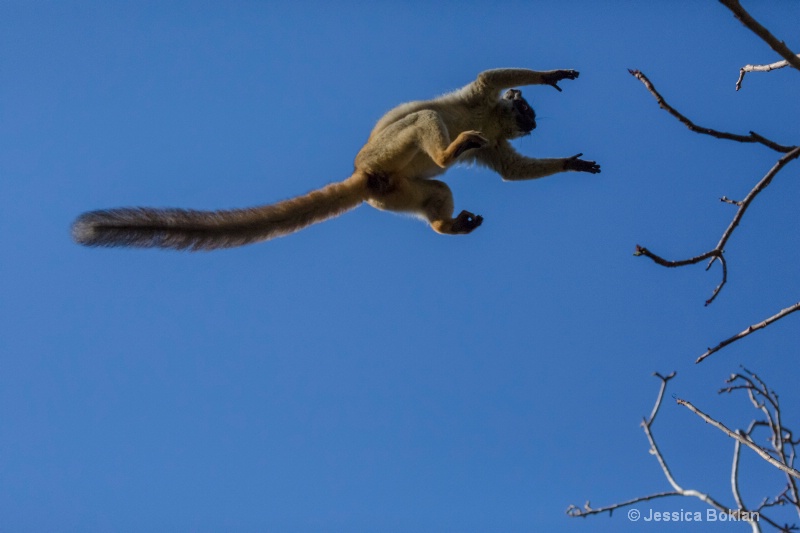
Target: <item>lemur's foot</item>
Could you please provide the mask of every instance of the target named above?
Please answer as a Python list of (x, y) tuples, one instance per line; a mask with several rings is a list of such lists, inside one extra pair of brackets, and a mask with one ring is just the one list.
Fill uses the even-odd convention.
[(457, 146), (453, 156), (454, 159), (458, 157), (466, 151), (472, 149), (480, 148), (488, 144), (488, 141), (480, 131), (469, 130), (461, 133), (456, 140)]
[(467, 234), (471, 232), (476, 228), (482, 224), (483, 218), (482, 216), (474, 214), (465, 210), (463, 210), (454, 220), (452, 226), (452, 232), (456, 234)]

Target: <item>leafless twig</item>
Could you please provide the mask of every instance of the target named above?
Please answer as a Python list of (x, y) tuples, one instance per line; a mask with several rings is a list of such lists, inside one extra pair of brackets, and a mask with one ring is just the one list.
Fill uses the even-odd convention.
[(726, 203), (737, 206), (741, 206), (743, 202), (730, 199), (726, 196), (722, 196), (720, 199), (721, 202)]
[(617, 509), (630, 506), (640, 502), (652, 500), (665, 497), (682, 495), (676, 491), (668, 491), (666, 492), (658, 493), (636, 498), (626, 501), (599, 508), (592, 508), (588, 500), (582, 507), (571, 505), (567, 508), (566, 513), (572, 517), (586, 517), (595, 514), (599, 514), (608, 512), (609, 516), (613, 515), (613, 511)]
[(732, 509), (724, 505), (708, 494), (692, 489), (684, 489), (677, 482), (673, 476), (658, 446), (652, 431), (652, 426), (660, 409), (667, 384), (677, 373), (673, 372), (665, 377), (659, 373), (653, 374), (661, 380), (661, 386), (656, 401), (649, 417), (642, 420), (642, 427), (648, 439), (651, 454), (655, 455), (668, 482), (674, 490), (649, 495), (599, 508), (592, 508), (588, 501), (582, 508), (571, 504), (566, 511), (569, 516), (576, 517), (585, 517), (606, 512), (612, 515), (614, 510), (633, 505), (639, 502), (672, 496), (679, 496), (694, 497), (731, 516), (745, 516), (744, 520), (750, 524), (754, 532), (760, 532), (761, 530), (757, 520), (748, 519), (747, 510), (742, 506), (737, 509)]
[[(670, 268), (685, 266), (698, 263), (706, 259), (719, 260), (722, 267), (722, 275), (720, 283), (716, 286), (711, 295), (705, 302), (706, 307), (713, 302), (722, 288), (727, 282), (727, 263), (723, 255), (723, 251), (719, 249), (714, 249), (694, 257), (688, 259), (675, 261), (665, 259), (646, 248), (637, 244), (633, 256), (646, 256), (658, 264)], [(706, 268), (706, 271), (711, 267), (711, 261)]]
[(740, 442), (754, 451), (766, 461), (791, 476), (800, 479), (800, 471), (788, 466), (773, 458), (768, 451), (754, 443), (749, 436), (739, 432), (734, 432), (729, 429), (723, 424), (701, 411), (688, 401), (678, 398), (677, 403), (686, 407), (707, 423), (717, 428), (730, 437)]
[(738, 0), (720, 0), (721, 3), (731, 10), (735, 17), (739, 20), (749, 29), (764, 41), (777, 53), (796, 69), (800, 70), (800, 58), (786, 46), (784, 42), (779, 40), (768, 30), (757, 21), (743, 8)]
[(794, 147), (793, 149), (780, 158), (765, 176), (760, 180), (740, 203), (739, 208), (730, 224), (723, 234), (715, 249), (722, 250), (733, 232), (740, 222), (745, 212), (756, 196), (764, 190), (771, 182), (775, 176), (786, 164), (800, 156), (800, 147)]
[[(668, 382), (676, 376), (675, 372), (666, 376), (654, 373), (662, 382), (651, 414), (641, 424), (650, 444), (650, 453), (656, 457), (666, 478), (673, 490), (653, 494), (594, 509), (588, 501), (582, 508), (571, 504), (566, 513), (573, 517), (584, 517), (608, 512), (610, 517), (615, 510), (641, 502), (673, 496), (695, 497), (717, 509), (748, 522), (753, 532), (761, 532), (760, 522), (767, 523), (779, 531), (787, 533), (799, 530), (795, 524), (780, 524), (764, 514), (764, 510), (778, 506), (791, 505), (800, 515), (800, 500), (796, 478), (799, 473), (793, 467), (796, 446), (800, 443), (800, 439), (793, 439), (791, 431), (783, 426), (781, 420), (781, 411), (777, 395), (755, 374), (744, 368), (742, 373), (733, 374), (726, 382), (728, 386), (720, 390), (720, 393), (729, 393), (738, 390), (746, 390), (753, 405), (764, 413), (766, 420), (753, 420), (747, 429), (734, 432), (684, 400), (676, 400), (709, 423), (720, 429), (734, 439), (734, 450), (731, 474), (731, 488), (736, 505), (735, 509), (726, 506), (707, 494), (696, 490), (682, 488), (674, 478), (652, 432), (652, 426), (660, 409)], [(752, 449), (766, 460), (787, 473), (787, 486), (774, 498), (765, 497), (755, 510), (748, 509), (740, 493), (740, 470), (739, 466), (742, 444)], [(756, 428), (767, 427), (771, 433), (772, 452), (755, 444), (751, 436)]]
[(706, 252), (687, 259), (674, 261), (666, 259), (654, 253), (645, 247), (637, 245), (634, 255), (638, 256), (643, 255), (664, 267), (677, 267), (695, 264), (708, 259), (707, 271), (715, 261), (719, 261), (722, 267), (722, 279), (705, 303), (706, 306), (713, 302), (727, 281), (727, 265), (723, 255), (725, 246), (752, 202), (772, 181), (775, 176), (789, 162), (800, 157), (800, 147), (794, 146), (784, 146), (751, 131), (748, 136), (719, 131), (697, 125), (670, 105), (658, 91), (645, 74), (637, 70), (628, 70), (632, 75), (642, 82), (649, 92), (653, 95), (660, 107), (684, 124), (692, 131), (712, 136), (716, 138), (732, 140), (745, 143), (758, 143), (784, 154), (758, 183), (751, 190), (743, 200), (734, 202), (723, 196), (721, 200), (739, 207), (729, 225), (723, 233), (717, 245), (712, 249)]
[(788, 61), (782, 60), (774, 63), (763, 65), (754, 65), (748, 64), (741, 68), (739, 74), (735, 87), (736, 91), (740, 91), (745, 74), (749, 72), (767, 72), (788, 66)]
[(793, 146), (784, 146), (774, 142), (754, 132), (750, 131), (748, 135), (743, 135), (720, 131), (697, 125), (692, 121), (674, 108), (665, 100), (645, 74), (638, 70), (632, 69), (628, 69), (629, 73), (640, 81), (655, 98), (659, 106), (688, 127), (691, 131), (702, 134), (709, 135), (716, 138), (731, 140), (744, 143), (759, 143), (773, 150), (784, 153), (789, 152), (796, 147)]
[(699, 363), (712, 354), (718, 351), (728, 345), (736, 341), (749, 335), (755, 331), (762, 329), (776, 321), (796, 311), (800, 310), (800, 302), (795, 304), (782, 310), (778, 313), (760, 322), (750, 326), (741, 332), (729, 338), (722, 341), (714, 347), (710, 348), (697, 359), (695, 363)]
[[(725, 382), (729, 385), (721, 389), (719, 393), (730, 393), (736, 390), (746, 390), (753, 406), (764, 414), (765, 420), (752, 422), (746, 432), (739, 432), (752, 442), (752, 432), (759, 427), (767, 427), (770, 432), (770, 441), (777, 461), (793, 469), (797, 443), (800, 444), (800, 439), (795, 440), (790, 430), (783, 425), (781, 408), (778, 396), (774, 391), (769, 389), (765, 382), (754, 373), (743, 367), (743, 373), (735, 373)], [(789, 504), (793, 505), (800, 516), (800, 493), (796, 476), (787, 474), (787, 485), (783, 492), (771, 502), (765, 499), (761, 508), (777, 505)]]

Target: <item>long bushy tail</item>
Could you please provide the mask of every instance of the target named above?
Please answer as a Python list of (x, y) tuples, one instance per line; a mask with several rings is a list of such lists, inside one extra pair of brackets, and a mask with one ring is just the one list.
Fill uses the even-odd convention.
[(120, 208), (87, 212), (78, 217), (72, 226), (72, 236), (77, 243), (88, 246), (122, 246), (204, 250), (240, 246), (289, 234), (315, 223), (334, 217), (354, 208), (366, 199), (365, 181), (357, 174), (341, 182), (333, 183), (304, 195), (274, 204), (251, 208), (214, 211), (204, 211), (179, 209), (135, 208)]

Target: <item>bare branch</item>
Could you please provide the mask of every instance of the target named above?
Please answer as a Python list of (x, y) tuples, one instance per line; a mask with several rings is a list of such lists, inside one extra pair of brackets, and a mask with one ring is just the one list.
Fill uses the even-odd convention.
[(724, 247), (734, 230), (738, 225), (747, 209), (757, 195), (767, 187), (778, 172), (787, 164), (800, 156), (800, 147), (794, 147), (792, 150), (785, 154), (755, 186), (742, 201), (733, 219), (723, 234), (715, 249), (722, 251)]
[[(779, 461), (789, 467), (793, 467), (797, 442), (793, 440), (791, 431), (783, 426), (781, 409), (778, 396), (774, 391), (769, 389), (765, 382), (756, 374), (743, 367), (744, 374), (738, 373), (732, 375), (726, 382), (728, 386), (721, 389), (719, 393), (729, 393), (735, 390), (746, 390), (753, 406), (764, 413), (766, 421), (753, 420), (744, 435), (752, 442), (752, 434), (755, 429), (761, 427), (767, 427), (770, 431), (770, 441)], [(785, 490), (770, 503), (766, 498), (759, 509), (766, 507), (788, 503), (794, 506), (800, 516), (800, 493), (796, 479), (787, 473), (787, 484)]]
[(734, 16), (744, 24), (749, 29), (764, 41), (777, 53), (796, 69), (800, 70), (800, 58), (786, 46), (784, 42), (779, 40), (757, 21), (743, 8), (738, 0), (720, 0), (720, 2), (733, 12)]
[(795, 304), (782, 310), (776, 314), (760, 322), (750, 326), (741, 332), (731, 337), (720, 342), (717, 346), (710, 348), (695, 361), (699, 363), (715, 352), (736, 341), (749, 335), (757, 330), (762, 329), (788, 315), (796, 311), (800, 310), (800, 302)]
[(766, 461), (782, 471), (793, 477), (800, 479), (800, 472), (777, 460), (770, 455), (769, 452), (756, 444), (749, 438), (737, 432), (733, 432), (724, 425), (703, 412), (686, 400), (677, 399), (677, 403), (686, 407), (697, 415), (707, 423), (717, 428), (730, 437), (740, 442), (753, 450)]
[(587, 500), (582, 509), (572, 504), (567, 508), (566, 513), (572, 517), (583, 517), (608, 512), (610, 516), (616, 509), (632, 505), (643, 501), (647, 501), (664, 497), (675, 496), (682, 495), (678, 492), (674, 491), (669, 491), (636, 498), (608, 506), (599, 508), (592, 508)]
[[(666, 376), (657, 372), (653, 374), (660, 379), (662, 383), (649, 419), (644, 419), (641, 424), (650, 444), (650, 451), (657, 459), (667, 480), (674, 490), (658, 493), (636, 498), (597, 509), (591, 507), (588, 500), (582, 509), (574, 505), (570, 505), (566, 511), (569, 516), (576, 517), (581, 517), (608, 512), (610, 516), (614, 510), (641, 502), (671, 496), (678, 496), (695, 497), (719, 510), (734, 516), (747, 510), (741, 505), (735, 510), (725, 506), (708, 494), (692, 489), (683, 489), (674, 478), (661, 452), (651, 431), (651, 427), (661, 406), (667, 383), (676, 375), (676, 371)], [(745, 518), (755, 532), (761, 531), (757, 521)]]
[(635, 249), (634, 256), (646, 256), (658, 264), (669, 268), (685, 266), (698, 263), (706, 259), (711, 258), (721, 257), (722, 253), (717, 250), (712, 250), (688, 259), (675, 261), (665, 259), (646, 248), (637, 244)]
[[(759, 181), (741, 202), (733, 202), (738, 208), (731, 222), (722, 235), (715, 248), (704, 253), (684, 260), (672, 261), (653, 253), (645, 247), (636, 244), (634, 256), (646, 256), (658, 264), (670, 268), (694, 264), (710, 258), (706, 271), (710, 268), (714, 261), (720, 261), (722, 268), (722, 280), (712, 293), (711, 297), (705, 302), (706, 307), (713, 302), (727, 281), (727, 265), (723, 254), (724, 248), (734, 231), (741, 221), (746, 211), (755, 198), (769, 185), (780, 170), (791, 161), (800, 157), (800, 147), (793, 147), (789, 152), (782, 156), (760, 181)], [(723, 201), (728, 200), (724, 196)]]
[(787, 164), (800, 156), (800, 147), (794, 146), (782, 146), (752, 131), (746, 136), (723, 132), (699, 126), (668, 104), (649, 79), (641, 72), (637, 70), (628, 70), (632, 75), (642, 82), (650, 93), (654, 96), (660, 107), (664, 109), (693, 131), (709, 135), (718, 138), (750, 143), (759, 143), (784, 154), (762, 179), (757, 183), (742, 201), (733, 201), (723, 196), (721, 200), (739, 207), (729, 225), (723, 233), (718, 243), (713, 249), (699, 255), (683, 260), (668, 260), (652, 252), (645, 247), (637, 245), (634, 255), (639, 256), (644, 255), (660, 265), (671, 268), (695, 264), (708, 258), (707, 271), (715, 261), (719, 261), (722, 268), (722, 279), (705, 303), (706, 307), (713, 302), (727, 281), (727, 265), (723, 255), (725, 245), (740, 222), (752, 202), (771, 182), (777, 173)]
[(674, 371), (665, 377), (657, 371), (653, 375), (659, 378), (662, 382), (657, 398), (650, 416), (645, 423), (649, 426), (652, 425), (659, 410), (668, 381), (676, 376), (676, 371)]
[[(748, 64), (741, 68), (739, 74), (735, 87), (736, 91), (740, 91), (745, 74), (749, 72), (767, 72), (788, 66), (788, 61), (784, 60), (773, 63), (764, 65), (754, 65)], [(800, 57), (799, 53), (797, 57)]]
[(722, 267), (722, 277), (720, 282), (714, 290), (710, 298), (706, 300), (705, 305), (707, 306), (711, 304), (717, 296), (722, 288), (727, 282), (727, 264), (721, 250), (714, 249), (694, 257), (683, 260), (673, 261), (665, 259), (652, 252), (648, 249), (637, 244), (633, 256), (646, 256), (658, 264), (670, 268), (685, 266), (698, 263), (706, 259), (711, 258), (712, 260), (706, 268), (707, 271), (714, 260), (719, 260)]
[(666, 101), (656, 89), (650, 80), (641, 71), (637, 70), (629, 69), (629, 73), (641, 81), (648, 90), (655, 98), (660, 107), (676, 118), (682, 123), (688, 127), (691, 131), (712, 136), (716, 138), (731, 140), (746, 143), (760, 143), (776, 151), (785, 153), (790, 151), (795, 147), (787, 146), (782, 146), (751, 131), (748, 135), (742, 135), (719, 131), (697, 125), (670, 105)]
[(727, 198), (727, 196), (722, 196), (719, 201), (726, 203), (737, 206), (741, 206), (742, 202), (734, 200)]

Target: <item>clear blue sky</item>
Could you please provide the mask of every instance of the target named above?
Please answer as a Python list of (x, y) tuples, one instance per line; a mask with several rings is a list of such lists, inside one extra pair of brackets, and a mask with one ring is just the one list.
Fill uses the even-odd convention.
[[(799, 175), (796, 161), (758, 198), (728, 245), (729, 283), (712, 307), (702, 307), (720, 275), (697, 266), (670, 272), (632, 254), (636, 243), (678, 259), (712, 248), (734, 213), (719, 197), (741, 198), (778, 158), (764, 147), (735, 144), (694, 135), (661, 110), (626, 68), (642, 69), (673, 105), (703, 125), (745, 133), (752, 129), (783, 144), (800, 143), (797, 71), (751, 74), (738, 94), (733, 89), (740, 65), (776, 61), (772, 52), (717, 3), (709, 2), (445, 2), (432, 3), (104, 2), (3, 2), (0, 6), (0, 285), (0, 529), (10, 531), (641, 531), (621, 513), (579, 521), (563, 515), (570, 503), (602, 505), (669, 488), (639, 427), (659, 388), (652, 371), (679, 371), (671, 390), (733, 426), (746, 425), (752, 412), (744, 397), (717, 397), (714, 392), (739, 364), (749, 365), (781, 393), (790, 425), (800, 432), (800, 390), (796, 385), (799, 326), (793, 317), (726, 349), (697, 367), (693, 361), (706, 347), (798, 300)], [(565, 174), (527, 183), (504, 183), (487, 169), (454, 168), (446, 176), (459, 208), (484, 215), (484, 225), (468, 237), (442, 237), (418, 221), (365, 208), (286, 238), (234, 250), (200, 253), (80, 248), (69, 240), (69, 223), (83, 210), (130, 205), (201, 208), (243, 207), (279, 200), (349, 176), (354, 156), (381, 114), (403, 101), (428, 98), (462, 86), (483, 69), (509, 67), (580, 69), (580, 80), (562, 82), (562, 94), (548, 87), (522, 88), (540, 118), (538, 130), (515, 145), (531, 156), (560, 157), (581, 152), (602, 164), (602, 175)], [(729, 488), (731, 441), (668, 400), (654, 430), (679, 482), (733, 504)], [(753, 14), (796, 49), (800, 4), (746, 2)], [(780, 491), (782, 478), (748, 456), (745, 464), (758, 483), (745, 496), (751, 505)], [(662, 501), (665, 510), (706, 509), (695, 500)], [(745, 526), (702, 524), (686, 531), (746, 530)]]

